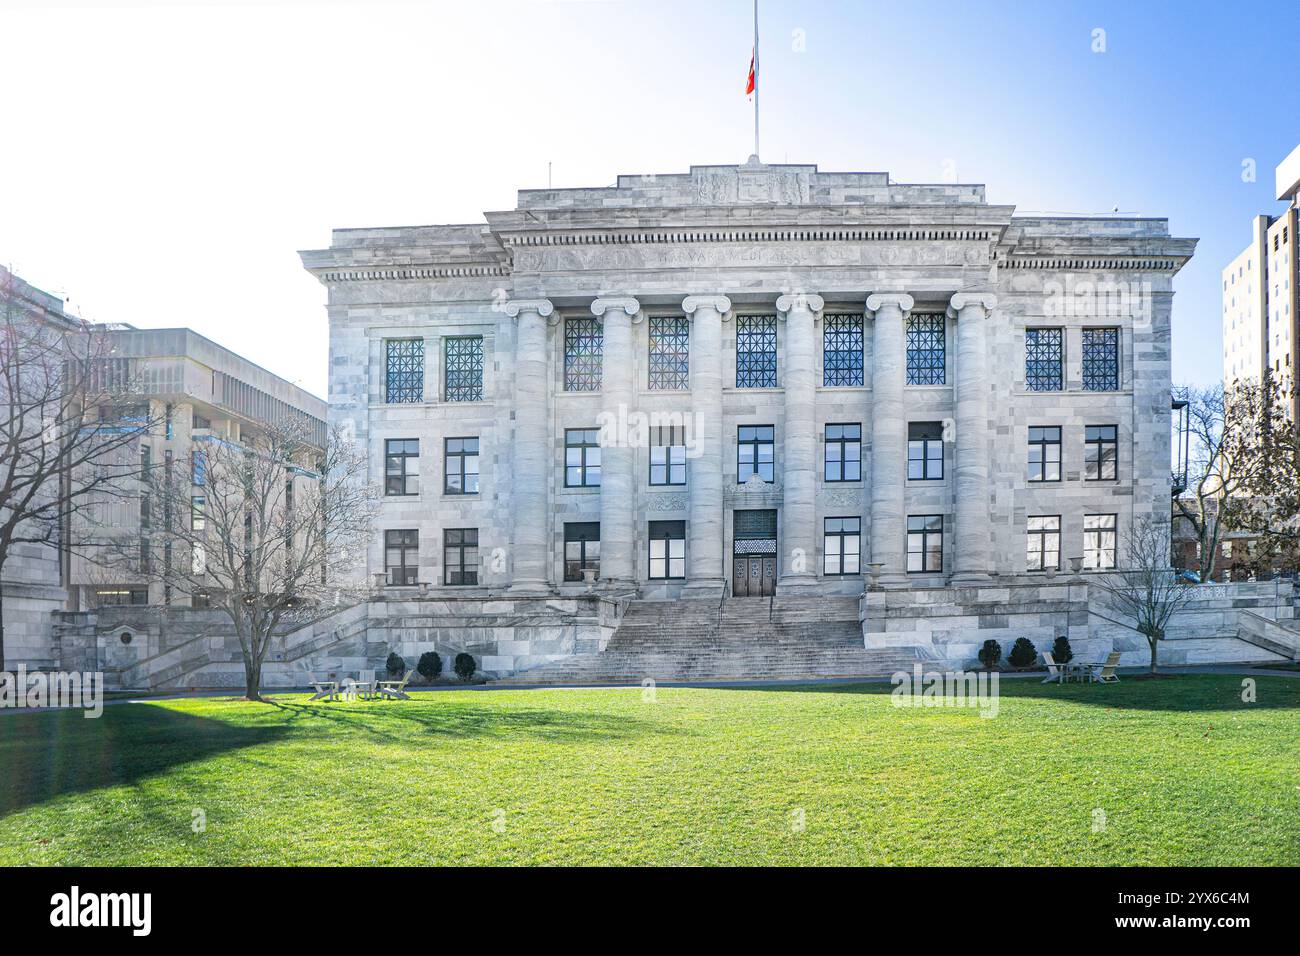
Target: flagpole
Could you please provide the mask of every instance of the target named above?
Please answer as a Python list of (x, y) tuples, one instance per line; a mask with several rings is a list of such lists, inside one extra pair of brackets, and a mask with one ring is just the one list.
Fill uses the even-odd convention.
[(755, 141), (754, 152), (755, 161), (758, 161), (759, 153), (759, 78), (760, 74), (758, 20), (758, 0), (754, 0), (754, 51), (753, 55), (754, 61), (754, 137)]

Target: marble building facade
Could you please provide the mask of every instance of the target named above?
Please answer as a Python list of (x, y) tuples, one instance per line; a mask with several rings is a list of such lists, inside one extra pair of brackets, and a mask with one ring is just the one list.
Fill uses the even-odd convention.
[(486, 213), (486, 224), (335, 230), (330, 248), (302, 253), (303, 264), (328, 288), (331, 418), (363, 442), (386, 496), (365, 573), (389, 584), (446, 594), (563, 595), (596, 591), (656, 598), (863, 592), (865, 582), (889, 589), (979, 586), (1070, 568), (1106, 568), (1135, 518), (1168, 515), (1170, 491), (1170, 348), (1174, 276), (1194, 252), (1195, 240), (1172, 237), (1163, 219), (1016, 216), (1014, 207), (988, 203), (983, 186), (895, 184), (885, 173), (839, 173), (751, 162), (743, 166), (695, 166), (686, 174), (620, 177), (612, 188), (520, 190), (516, 209)]

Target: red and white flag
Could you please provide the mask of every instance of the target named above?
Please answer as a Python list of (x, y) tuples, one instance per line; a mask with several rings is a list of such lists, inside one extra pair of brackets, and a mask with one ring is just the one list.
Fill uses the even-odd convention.
[(755, 56), (757, 55), (752, 53), (749, 68), (745, 92), (746, 96), (754, 94), (756, 85)]

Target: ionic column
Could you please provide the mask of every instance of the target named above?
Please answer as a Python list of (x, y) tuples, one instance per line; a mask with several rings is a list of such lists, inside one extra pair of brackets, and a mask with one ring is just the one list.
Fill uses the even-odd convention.
[(910, 295), (898, 293), (878, 293), (867, 297), (866, 310), (874, 314), (873, 331), (870, 551), (871, 561), (882, 565), (879, 583), (886, 587), (906, 587), (905, 484), (907, 458), (904, 404), (905, 360), (905, 316), (915, 303)]
[(783, 539), (786, 553), (778, 583), (780, 589), (790, 590), (816, 585), (816, 469), (815, 366), (815, 313), (823, 310), (824, 302), (821, 296), (801, 293), (783, 295), (777, 299), (776, 308), (786, 319), (784, 384), (783, 475)]
[(512, 573), (511, 592), (528, 594), (549, 592), (548, 544), (549, 534), (548, 493), (549, 477), (553, 471), (548, 403), (549, 396), (547, 318), (554, 311), (550, 300), (510, 300), (505, 307), (506, 314), (517, 320), (515, 365), (515, 422), (513, 451), (514, 491), (512, 535)]
[[(602, 428), (600, 508), (600, 575), (617, 586), (626, 587), (635, 584), (635, 451), (622, 428)], [(633, 370), (635, 362), (632, 337), (632, 317), (640, 312), (639, 301), (630, 297), (596, 298), (591, 305), (592, 314), (603, 319), (602, 371), (603, 423), (616, 425), (627, 422), (633, 403)]]
[(721, 294), (685, 297), (682, 307), (690, 319), (689, 370), (692, 410), (692, 430), (688, 446), (688, 489), (689, 506), (688, 581), (682, 597), (718, 598), (725, 584), (723, 540), (724, 536), (722, 406), (723, 366), (722, 343), (722, 320), (731, 308), (731, 301)]
[(959, 293), (952, 298), (948, 314), (957, 320), (955, 396), (955, 549), (951, 584), (971, 585), (989, 582), (991, 540), (988, 440), (989, 420), (986, 324), (990, 313), (997, 303), (992, 294)]

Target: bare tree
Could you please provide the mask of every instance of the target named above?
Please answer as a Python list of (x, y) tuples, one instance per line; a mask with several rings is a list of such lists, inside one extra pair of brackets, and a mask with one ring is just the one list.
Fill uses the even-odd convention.
[(137, 544), (105, 534), (99, 560), (128, 562), (137, 574), (179, 592), (205, 595), (208, 605), (225, 613), (239, 641), (245, 669), (245, 697), (259, 701), (263, 663), (281, 626), (316, 619), (364, 592), (364, 582), (357, 579), (377, 502), (376, 491), (368, 482), (365, 458), (336, 431), (321, 442), (305, 419), (293, 419), (245, 430), (239, 443), (212, 438), (197, 441), (192, 456), (155, 470), (149, 480), (153, 501), (161, 503), (162, 526), (148, 532), (145, 561)]
[(1171, 565), (1170, 555), (1171, 541), (1168, 521), (1143, 515), (1126, 536), (1120, 569), (1097, 577), (1094, 581), (1107, 595), (1116, 609), (1134, 622), (1134, 627), (1148, 639), (1151, 655), (1150, 669), (1152, 674), (1157, 673), (1158, 642), (1164, 639), (1170, 620), (1194, 597), (1195, 587), (1182, 581)]
[[(67, 548), (66, 531), (73, 517), (95, 497), (121, 495), (139, 471), (137, 456), (121, 454), (135, 443), (137, 434), (152, 427), (145, 407), (119, 404), (136, 394), (128, 363), (114, 358), (110, 337), (105, 328), (60, 315), (43, 314), (27, 302), (23, 284), (10, 271), (0, 269), (0, 478), (0, 581), (5, 564), (22, 544), (48, 545), (62, 554)], [(6, 670), (3, 615), (4, 591), (0, 583), (0, 673)]]
[(1189, 397), (1190, 456), (1188, 490), (1174, 500), (1174, 509), (1191, 530), (1198, 544), (1201, 580), (1209, 580), (1215, 571), (1221, 544), (1230, 532), (1246, 532), (1269, 540), (1268, 550), (1297, 538), (1297, 517), (1300, 513), (1300, 449), (1294, 424), (1287, 415), (1288, 402), (1284, 390), (1269, 376), (1262, 383), (1236, 382), (1226, 390), (1221, 387), (1191, 390)]

